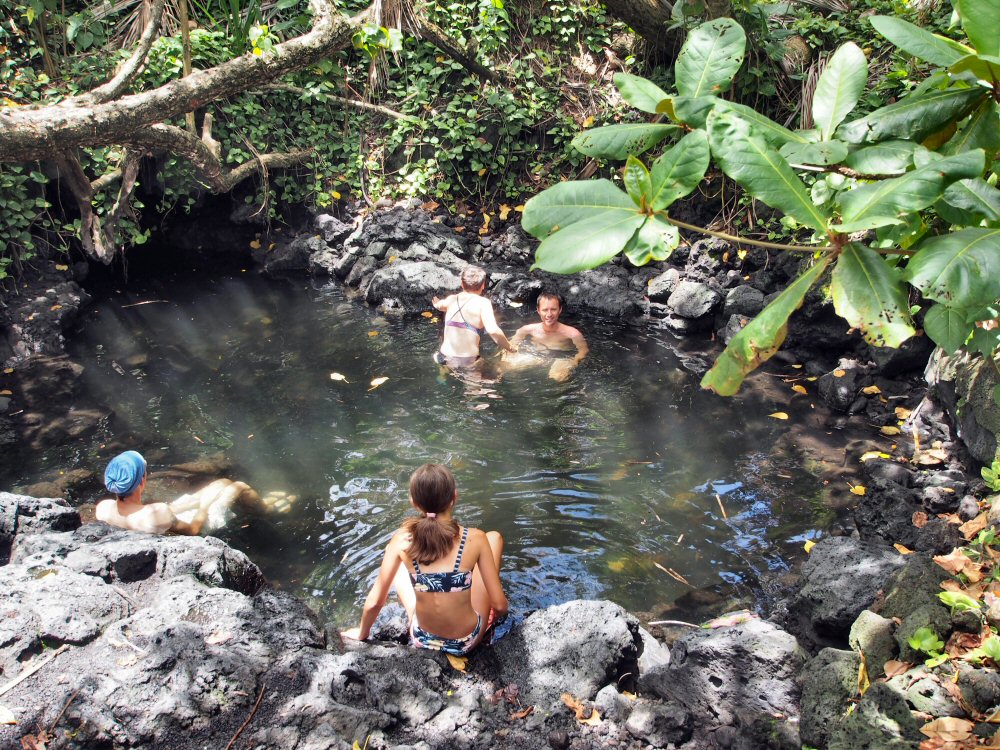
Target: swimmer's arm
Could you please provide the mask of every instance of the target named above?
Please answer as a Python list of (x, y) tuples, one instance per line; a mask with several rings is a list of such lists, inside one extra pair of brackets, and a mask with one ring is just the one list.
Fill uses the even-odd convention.
[(573, 359), (574, 366), (578, 364), (586, 357), (589, 352), (589, 347), (583, 335), (578, 332), (577, 336), (571, 338), (571, 340), (575, 345), (577, 352)]
[(176, 517), (170, 507), (166, 505), (165, 512), (170, 514), (172, 519), (169, 531), (176, 534), (196, 536), (200, 534), (203, 526), (207, 519), (209, 508), (211, 503), (203, 500), (199, 507), (198, 513), (194, 516), (190, 522), (186, 522)]
[(371, 628), (385, 604), (392, 587), (395, 576), (401, 563), (400, 552), (401, 536), (397, 533), (390, 541), (386, 548), (377, 578), (365, 599), (360, 626), (343, 631), (342, 635), (346, 638), (360, 640), (366, 640), (370, 635)]
[(435, 296), (432, 299), (432, 304), (435, 309), (444, 312), (453, 304), (456, 295), (450, 295), (442, 299)]
[(481, 316), (484, 329), (501, 349), (510, 352), (517, 352), (516, 347), (508, 340), (506, 336), (500, 328), (496, 320), (492, 305), (488, 300), (481, 308)]
[(528, 337), (531, 325), (526, 325), (519, 328), (511, 339), (510, 341), (512, 345), (516, 347)]
[(497, 622), (507, 615), (509, 607), (508, 601), (504, 593), (491, 548), (484, 532), (480, 530), (478, 534), (480, 538), (479, 553), (476, 564), (480, 571), (485, 588), (489, 597), (490, 605), (494, 611)]

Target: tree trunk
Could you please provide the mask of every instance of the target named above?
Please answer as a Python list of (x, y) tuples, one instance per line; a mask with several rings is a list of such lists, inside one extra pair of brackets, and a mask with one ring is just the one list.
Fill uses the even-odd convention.
[(605, 0), (605, 6), (611, 15), (625, 22), (647, 41), (657, 46), (661, 45), (667, 34), (667, 28), (671, 22), (671, 13), (673, 9), (673, 3), (668, 0)]

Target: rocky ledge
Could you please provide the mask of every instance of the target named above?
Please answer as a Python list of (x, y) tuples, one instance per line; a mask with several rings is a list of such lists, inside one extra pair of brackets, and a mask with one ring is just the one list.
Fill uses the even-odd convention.
[(301, 601), (269, 587), (257, 567), (245, 555), (212, 538), (156, 537), (81, 522), (77, 512), (62, 501), (0, 493), (0, 544), (10, 559), (0, 570), (0, 714), (17, 722), (0, 727), (0, 747), (52, 745), (69, 748), (223, 747), (238, 734), (237, 748), (350, 748), (354, 742), (370, 748), (540, 748), (574, 748), (765, 747), (798, 747), (796, 723), (799, 689), (795, 678), (808, 657), (789, 633), (754, 617), (716, 629), (694, 629), (675, 642), (672, 655), (619, 606), (607, 601), (576, 601), (534, 612), (495, 645), (477, 650), (464, 665), (454, 665), (440, 653), (413, 649), (396, 641), (402, 627), (398, 607), (385, 610), (376, 639), (345, 651)]

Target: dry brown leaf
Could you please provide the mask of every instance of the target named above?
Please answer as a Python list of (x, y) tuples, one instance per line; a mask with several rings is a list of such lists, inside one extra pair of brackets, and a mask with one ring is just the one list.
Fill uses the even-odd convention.
[(960, 742), (971, 737), (974, 726), (973, 722), (955, 717), (941, 717), (920, 727), (920, 732), (926, 736), (935, 739), (940, 739), (945, 741)]
[(959, 526), (959, 530), (967, 540), (971, 540), (975, 536), (988, 525), (987, 512), (982, 512), (977, 516)]
[(579, 700), (569, 693), (563, 693), (561, 696), (562, 703), (575, 712), (584, 710), (584, 706)]
[(913, 526), (917, 528), (923, 528), (928, 522), (928, 517), (926, 513), (922, 511), (917, 511), (912, 514), (911, 521)]
[(961, 525), (964, 521), (955, 513), (941, 513), (936, 516), (950, 524), (957, 525)]
[(977, 564), (964, 554), (961, 548), (955, 548), (952, 552), (947, 555), (940, 555), (933, 558), (934, 562), (953, 575), (964, 573), (970, 582), (975, 583), (982, 579), (982, 574)]
[(377, 337), (380, 333), (379, 331), (373, 330), (367, 333), (368, 337), (372, 338)]
[(421, 316), (426, 318), (430, 318), (434, 317), (434, 313), (433, 313), (429, 311), (423, 311), (422, 313), (421, 311)]
[(432, 212), (438, 208), (440, 204), (434, 201), (427, 201), (420, 205), (421, 209)]
[(534, 711), (534, 705), (530, 705), (525, 708), (519, 711), (515, 712), (510, 715), (510, 720), (517, 720), (525, 718), (529, 715)]
[(586, 725), (591, 726), (598, 726), (601, 722), (601, 717), (597, 709), (595, 707), (588, 718), (584, 719), (577, 717), (579, 722)]
[(881, 393), (880, 388), (876, 385), (872, 385), (862, 389), (862, 393), (866, 395), (873, 395)]
[(903, 674), (909, 670), (912, 666), (912, 664), (896, 660), (888, 660), (884, 665), (885, 674), (887, 679)]
[(466, 671), (468, 658), (466, 657), (457, 656), (449, 653), (450, 654), (446, 654), (449, 664), (456, 670), (462, 672)]
[(220, 645), (232, 639), (233, 635), (230, 631), (219, 630), (221, 631), (215, 631), (205, 638), (205, 643), (212, 645)]
[(937, 449), (929, 449), (931, 450), (923, 451), (914, 457), (913, 462), (919, 465), (932, 466), (941, 464), (947, 461), (947, 455), (943, 450)]
[(901, 430), (897, 427), (891, 426), (884, 426), (880, 428), (880, 432), (884, 435), (893, 436), (901, 434)]
[(791, 388), (794, 392), (805, 395), (808, 394), (807, 389), (803, 386), (799, 384), (794, 384)]
[(963, 586), (957, 580), (950, 578), (941, 582), (940, 587), (946, 591), (959, 592), (964, 592)]
[(894, 548), (903, 555), (913, 554), (913, 550), (909, 549), (900, 543), (894, 543)]
[(992, 736), (982, 747), (990, 748), (994, 749), (1000, 748), (1000, 729), (992, 735)]

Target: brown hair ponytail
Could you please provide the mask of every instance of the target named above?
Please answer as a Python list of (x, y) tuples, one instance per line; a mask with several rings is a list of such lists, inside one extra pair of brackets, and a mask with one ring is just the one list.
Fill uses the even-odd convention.
[(446, 511), (455, 497), (456, 487), (454, 476), (447, 468), (439, 464), (424, 464), (411, 475), (409, 486), (410, 499), (423, 515), (416, 518), (408, 518), (402, 528), (411, 535), (412, 539), (409, 549), (409, 555), (421, 564), (429, 564), (443, 557), (450, 549), (458, 534), (458, 525), (451, 519), (438, 518), (436, 514)]

